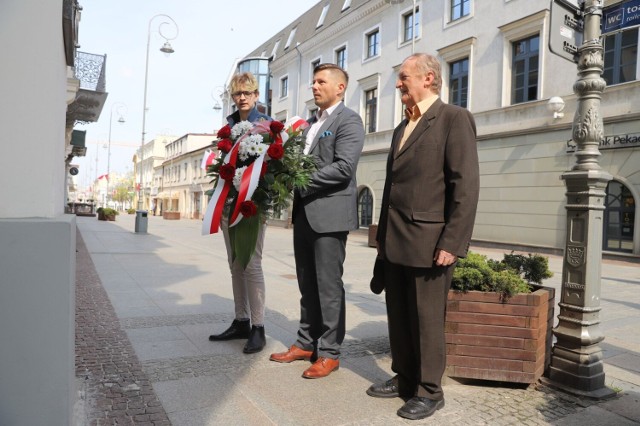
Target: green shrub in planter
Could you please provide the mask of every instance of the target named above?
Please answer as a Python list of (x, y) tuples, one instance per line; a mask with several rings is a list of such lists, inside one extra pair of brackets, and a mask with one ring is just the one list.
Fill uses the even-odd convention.
[(119, 214), (120, 213), (116, 210), (111, 208), (104, 208), (103, 207), (102, 212), (105, 216), (114, 216)]
[(469, 252), (467, 257), (459, 260), (454, 271), (451, 289), (464, 292), (470, 291), (499, 292), (505, 300), (515, 294), (522, 293), (531, 293), (531, 284), (541, 284), (542, 280), (551, 277), (552, 273), (548, 268), (548, 258), (536, 254), (527, 256), (512, 254), (505, 254), (503, 260), (499, 261), (489, 259), (485, 256), (474, 252)]
[(129, 208), (128, 210), (127, 208), (127, 213), (130, 214), (134, 214), (136, 213), (136, 209), (134, 208)]

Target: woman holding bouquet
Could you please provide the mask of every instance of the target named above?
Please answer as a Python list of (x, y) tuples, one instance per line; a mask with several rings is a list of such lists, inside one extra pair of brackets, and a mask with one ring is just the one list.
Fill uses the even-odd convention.
[[(248, 339), (243, 349), (244, 353), (255, 353), (261, 351), (266, 343), (264, 324), (265, 298), (265, 287), (264, 276), (261, 263), (266, 223), (260, 224), (255, 250), (245, 269), (238, 259), (233, 260), (233, 251), (229, 234), (228, 218), (225, 214), (221, 224), (224, 237), (232, 280), (232, 285), (235, 308), (235, 318), (229, 328), (220, 334), (210, 336), (208, 340), (215, 341), (238, 339)], [(263, 121), (271, 121), (270, 117), (258, 111), (256, 105), (259, 95), (257, 80), (254, 75), (248, 72), (233, 75), (229, 88), (233, 100), (238, 110), (226, 118), (231, 128), (238, 122), (245, 121), (252, 123)]]

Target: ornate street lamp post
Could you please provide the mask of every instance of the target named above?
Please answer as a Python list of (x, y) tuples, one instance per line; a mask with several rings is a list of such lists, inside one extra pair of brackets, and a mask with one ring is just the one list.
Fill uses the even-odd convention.
[[(160, 50), (167, 55), (169, 55), (174, 52), (169, 40), (174, 40), (178, 34), (178, 27), (175, 21), (170, 16), (163, 14), (159, 14), (154, 16), (149, 20), (145, 67), (144, 90), (143, 106), (142, 127), (139, 166), (139, 177), (138, 202), (138, 210), (143, 210), (143, 200), (142, 196), (143, 192), (143, 172), (144, 146), (146, 130), (147, 94), (148, 77), (149, 55), (150, 46), (151, 26), (154, 19), (158, 18), (162, 18), (165, 20), (158, 25), (158, 32), (166, 41)], [(175, 30), (175, 35), (172, 37), (165, 36), (162, 31), (162, 26), (173, 23)]]
[(600, 27), (603, 8), (603, 0), (586, 0), (582, 2), (584, 21), (584, 42), (578, 49), (578, 78), (573, 85), (578, 101), (572, 129), (572, 138), (577, 146), (576, 152), (577, 162), (571, 170), (561, 175), (567, 188), (567, 219), (566, 244), (564, 256), (560, 308), (558, 324), (554, 331), (557, 340), (553, 348), (548, 383), (571, 393), (596, 398), (606, 398), (614, 395), (613, 391), (605, 386), (602, 350), (598, 344), (605, 338), (600, 326), (601, 266), (604, 204), (607, 184), (613, 177), (597, 164), (600, 153), (598, 147), (604, 133), (600, 106), (601, 96), (607, 84), (601, 76), (603, 71), (603, 50)]
[(113, 113), (115, 108), (119, 116), (118, 123), (124, 123), (125, 121), (121, 112), (120, 112), (122, 108), (126, 108), (125, 104), (121, 102), (115, 102), (111, 107), (109, 125), (108, 147), (107, 160), (107, 180), (105, 202), (105, 207), (108, 207), (109, 198), (110, 190), (110, 181), (111, 177), (110, 172), (111, 143), (112, 125)]

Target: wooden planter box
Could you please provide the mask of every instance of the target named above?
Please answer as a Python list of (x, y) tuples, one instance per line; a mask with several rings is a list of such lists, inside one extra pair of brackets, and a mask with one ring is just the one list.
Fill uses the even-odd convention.
[(471, 291), (466, 293), (449, 291), (445, 330), (447, 349), (447, 366), (445, 374), (452, 377), (523, 383), (534, 383), (541, 377), (549, 365), (551, 353), (555, 288), (536, 286), (533, 293), (515, 295), (503, 303), (500, 299), (500, 294), (494, 293)]
[(163, 219), (168, 220), (179, 220), (180, 218), (180, 212), (176, 211), (167, 211), (163, 212)]

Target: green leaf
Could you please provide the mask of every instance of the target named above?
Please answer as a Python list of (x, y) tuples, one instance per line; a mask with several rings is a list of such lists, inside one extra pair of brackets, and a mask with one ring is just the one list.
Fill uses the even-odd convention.
[(243, 217), (237, 225), (229, 228), (229, 232), (230, 240), (233, 252), (234, 258), (238, 260), (245, 270), (254, 252), (257, 241), (260, 223), (261, 214), (256, 214), (255, 216), (249, 217)]

